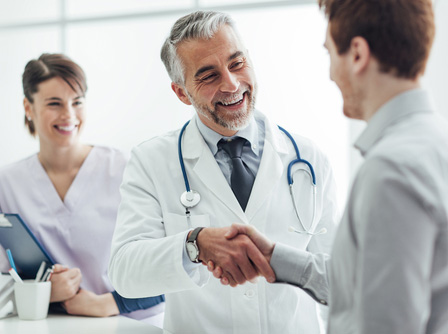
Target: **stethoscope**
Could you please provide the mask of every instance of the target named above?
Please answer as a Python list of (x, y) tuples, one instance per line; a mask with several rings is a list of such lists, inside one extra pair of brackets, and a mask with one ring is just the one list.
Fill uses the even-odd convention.
[[(313, 166), (306, 160), (301, 158), (298, 147), (294, 139), (289, 132), (278, 125), (278, 128), (288, 136), (294, 147), (297, 158), (289, 163), (287, 171), (287, 178), (295, 212), (301, 226), (303, 230), (298, 230), (291, 226), (287, 229), (291, 232), (310, 235), (317, 235), (326, 233), (328, 231), (324, 228), (315, 233), (313, 231), (317, 223), (315, 219), (316, 215), (317, 194), (316, 179)], [(310, 226), (306, 228), (300, 216), (296, 203), (295, 196), (293, 190), (293, 180), (291, 172), (293, 166), (299, 163), (307, 165), (309, 170), (300, 168), (299, 170), (304, 172), (309, 176), (313, 192), (313, 214)], [(182, 138), (186, 128), (191, 121), (185, 123), (180, 132), (178, 140), (178, 153), (180, 165), (184, 180), (186, 191), (181, 194), (180, 201), (185, 208), (187, 218), (190, 218), (190, 209), (196, 206), (200, 202), (201, 198), (200, 194), (196, 191), (191, 189), (190, 186), (183, 159), (182, 150)]]

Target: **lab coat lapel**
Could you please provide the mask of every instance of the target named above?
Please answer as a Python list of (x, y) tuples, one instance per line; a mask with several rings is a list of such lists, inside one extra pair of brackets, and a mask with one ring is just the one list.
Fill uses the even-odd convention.
[[(278, 128), (265, 119), (266, 136), (264, 145), (263, 154), (258, 171), (246, 210), (246, 215), (249, 221), (250, 221), (263, 206), (263, 204), (271, 195), (277, 183), (283, 181), (281, 178), (283, 174), (284, 168), (282, 157), (288, 153), (287, 144), (282, 134)], [(285, 177), (284, 182), (287, 182)]]
[(206, 144), (197, 127), (194, 118), (186, 129), (183, 139), (183, 143), (184, 147), (183, 151), (184, 161), (187, 169), (191, 168), (194, 172), (190, 175), (191, 180), (199, 180), (194, 183), (190, 181), (191, 189), (201, 192), (199, 187), (206, 187), (215, 195), (216, 199), (222, 202), (240, 218), (242, 222), (247, 222), (247, 219), (223, 174), (217, 163), (215, 158)]

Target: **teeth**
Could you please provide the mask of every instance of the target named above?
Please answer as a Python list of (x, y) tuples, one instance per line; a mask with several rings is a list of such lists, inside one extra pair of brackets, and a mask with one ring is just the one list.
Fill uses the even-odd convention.
[(72, 125), (68, 126), (58, 126), (57, 125), (58, 129), (65, 131), (73, 131), (76, 127), (75, 125)]
[(235, 104), (239, 103), (244, 99), (242, 98), (233, 102), (232, 101), (228, 102), (223, 101), (222, 103), (221, 101), (222, 104), (226, 106)]

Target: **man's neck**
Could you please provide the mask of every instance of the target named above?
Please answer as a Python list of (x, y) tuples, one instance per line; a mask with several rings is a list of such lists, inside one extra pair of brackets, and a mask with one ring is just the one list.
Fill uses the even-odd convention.
[(419, 78), (413, 79), (414, 80), (392, 77), (389, 75), (385, 74), (377, 77), (376, 80), (372, 80), (369, 84), (368, 90), (366, 89), (364, 98), (362, 104), (362, 108), (363, 112), (362, 119), (368, 122), (380, 108), (390, 100), (403, 93), (410, 90), (420, 88)]

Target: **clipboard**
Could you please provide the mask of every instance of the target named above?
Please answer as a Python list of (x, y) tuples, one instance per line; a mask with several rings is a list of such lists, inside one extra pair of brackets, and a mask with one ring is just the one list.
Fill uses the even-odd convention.
[[(24, 279), (34, 279), (42, 261), (47, 262), (47, 267), (51, 267), (55, 262), (52, 258), (40, 243), (25, 223), (18, 214), (4, 214), (0, 213), (0, 251), (5, 254), (0, 254), (1, 257), (6, 256), (5, 249), (10, 249), (12, 253), (18, 274)], [(3, 267), (2, 272), (7, 273)]]

